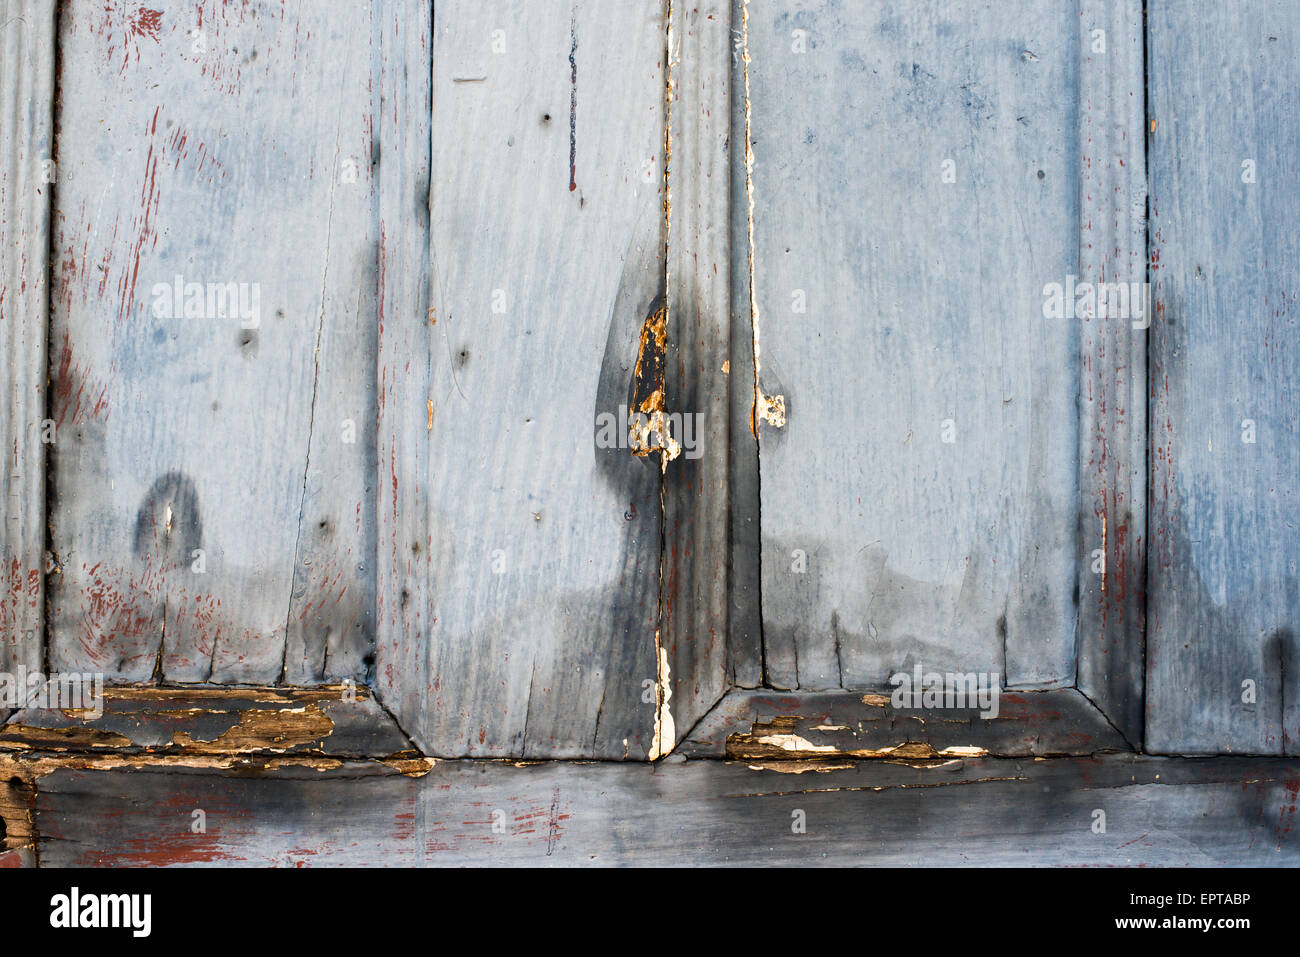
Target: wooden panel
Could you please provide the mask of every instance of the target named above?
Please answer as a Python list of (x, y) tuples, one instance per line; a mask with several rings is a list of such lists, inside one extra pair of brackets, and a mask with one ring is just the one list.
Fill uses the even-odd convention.
[[(1080, 523), (1078, 542), (1079, 644), (1078, 686), (1102, 708), (1132, 743), (1142, 741), (1145, 604), (1147, 437), (1146, 362), (1150, 301), (1143, 293), (1141, 316), (1079, 315)], [(1080, 207), (1079, 283), (1124, 283), (1129, 290), (1146, 288), (1145, 105), (1142, 4), (1137, 0), (1087, 0), (1080, 4), (1079, 145)]]
[(1151, 260), (1156, 302), (1151, 348), (1152, 460), (1147, 746), (1155, 751), (1293, 753), (1300, 748), (1300, 676), (1295, 649), (1300, 626), (1300, 407), (1297, 323), (1300, 274), (1300, 195), (1295, 188), (1300, 144), (1295, 123), (1300, 97), (1300, 7), (1285, 1), (1239, 0), (1194, 10), (1174, 2), (1152, 3), (1148, 12), (1150, 95)]
[(372, 184), (371, 29), (367, 9), (270, 3), (78, 2), (62, 6), (57, 214), (53, 332), (59, 353), (52, 363), (55, 419), (60, 428), (52, 525), (60, 571), (51, 595), (51, 663), (60, 669), (104, 672), (114, 678), (267, 683), (365, 676), (371, 641), (373, 520), (367, 488), (373, 474), (374, 310), (377, 241)]
[[(403, 726), (435, 755), (645, 757), (651, 750), (659, 673), (656, 656), (660, 535), (659, 458), (601, 446), (600, 421), (629, 403), (642, 340), (655, 341), (650, 320), (664, 291), (664, 27), (660, 3), (622, 5), (448, 2), (435, 6), (433, 67), (432, 336), (427, 413), (429, 475), (426, 482), (429, 581), (422, 632), (429, 654), (416, 699), (404, 706)], [(395, 457), (416, 463), (420, 453), (402, 446)]]
[(1010, 686), (1049, 687), (1074, 683), (1077, 480), (1076, 325), (1044, 316), (1044, 285), (1067, 282), (1077, 258), (1077, 11), (1060, 2), (865, 4), (848, 6), (809, 1), (747, 7), (755, 327), (759, 395), (783, 399), (787, 424), (761, 428), (762, 596), (766, 678), (776, 688), (882, 687), (891, 673), (917, 662), (940, 670), (1002, 672)]
[(0, 89), (0, 445), (4, 459), (0, 470), (3, 522), (0, 532), (0, 671), (13, 673), (19, 665), (38, 671), (42, 663), (45, 475), (43, 437), (58, 438), (47, 431), (45, 385), (50, 195), (55, 174), (52, 137), (55, 10), (53, 0), (3, 0), (0, 4), (0, 59), (5, 65), (6, 79)]
[(36, 706), (18, 711), (0, 731), (0, 751), (112, 755), (221, 755), (250, 759), (288, 753), (355, 757), (368, 756), (385, 757), (409, 751), (410, 743), (365, 687), (321, 687), (310, 689), (105, 687), (99, 713)]
[[(1300, 770), (1292, 759), (1189, 760), (1110, 756), (1091, 760), (966, 759), (926, 767), (867, 761), (839, 770), (797, 774), (704, 760), (664, 765), (557, 762), (520, 768), (499, 762), (442, 762), (422, 777), (407, 777), (375, 764), (287, 767), (229, 775), (213, 769), (90, 770), (37, 768), (34, 825), (44, 866), (127, 865), (573, 865), (946, 865), (1294, 865), (1300, 861), (1300, 830), (1292, 826)], [(195, 808), (206, 812), (206, 833), (190, 831)], [(1093, 831), (1097, 809), (1106, 813), (1104, 834)], [(805, 833), (792, 829), (795, 811), (803, 811)]]
[(682, 414), (681, 453), (665, 465), (663, 498), (664, 524), (660, 687), (672, 690), (669, 699), (661, 702), (659, 754), (671, 751), (677, 736), (689, 730), (721, 697), (728, 684), (727, 630), (729, 449), (730, 335), (729, 147), (731, 74), (728, 0), (672, 5), (669, 29), (669, 126), (667, 279), (669, 316), (665, 378), (668, 408)]
[(985, 719), (977, 707), (947, 709), (938, 714), (921, 709), (895, 708), (886, 696), (845, 692), (785, 692), (739, 691), (729, 694), (693, 731), (678, 750), (687, 757), (772, 758), (809, 761), (814, 769), (828, 762), (843, 764), (846, 758), (903, 758), (1085, 754), (1129, 749), (1124, 740), (1093, 705), (1074, 688), (1022, 693), (1004, 692), (998, 696), (996, 715), (989, 707)]

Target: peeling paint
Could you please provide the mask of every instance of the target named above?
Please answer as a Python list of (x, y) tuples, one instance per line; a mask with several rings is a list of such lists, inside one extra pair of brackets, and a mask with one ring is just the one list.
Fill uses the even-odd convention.
[(852, 762), (836, 763), (831, 763), (823, 761), (810, 761), (782, 760), (778, 761), (749, 764), (749, 769), (757, 771), (769, 771), (788, 774), (800, 774), (810, 771), (823, 773), (838, 770), (850, 770), (855, 766)]
[[(753, 761), (782, 760), (805, 758), (901, 759), (909, 761), (920, 760), (955, 759), (986, 756), (990, 753), (982, 747), (965, 745), (949, 746), (937, 751), (929, 742), (908, 740), (876, 748), (848, 748), (833, 744), (818, 744), (796, 732), (803, 717), (780, 714), (767, 722), (756, 722), (749, 732), (732, 733), (726, 738), (725, 755), (728, 759)], [(843, 726), (820, 725), (810, 730), (844, 731)]]
[(18, 724), (6, 725), (0, 735), (0, 749), (25, 751), (32, 750), (50, 750), (54, 751), (92, 749), (110, 749), (128, 747), (132, 742), (123, 735), (98, 729), (77, 726), (61, 728), (44, 728)]
[(656, 682), (657, 686), (656, 710), (653, 737), (648, 759), (653, 761), (671, 752), (676, 743), (674, 722), (669, 705), (672, 695), (670, 679), (670, 669), (667, 651), (660, 643), (660, 632), (656, 630), (655, 639), (659, 664)]
[(755, 279), (754, 180), (754, 156), (751, 131), (751, 102), (749, 68), (751, 60), (749, 51), (748, 10), (749, 0), (742, 2), (742, 59), (743, 65), (745, 128), (745, 156), (750, 304), (754, 371), (754, 401), (751, 411), (751, 431), (757, 440), (761, 421), (766, 421), (779, 429), (786, 423), (786, 405), (784, 395), (770, 396), (763, 394), (760, 383), (761, 361), (760, 320)]
[[(643, 457), (655, 451), (661, 452), (661, 468), (666, 471), (667, 463), (681, 454), (681, 444), (671, 435), (669, 415), (666, 408), (665, 366), (667, 342), (667, 306), (664, 297), (658, 297), (642, 324), (637, 361), (634, 369), (633, 396), (628, 412), (629, 446), (634, 456)], [(657, 440), (652, 444), (649, 437), (653, 432)]]
[(334, 722), (319, 710), (316, 704), (311, 703), (296, 709), (251, 709), (241, 712), (239, 724), (210, 741), (194, 738), (187, 732), (177, 732), (173, 737), (173, 743), (180, 748), (208, 753), (231, 754), (259, 751), (282, 752), (294, 747), (322, 740), (333, 733)]

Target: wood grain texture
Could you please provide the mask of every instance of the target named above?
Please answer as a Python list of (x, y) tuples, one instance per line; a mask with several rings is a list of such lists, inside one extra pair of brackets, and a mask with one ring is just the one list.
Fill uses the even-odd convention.
[(62, 169), (56, 199), (52, 380), (58, 437), (52, 535), (60, 572), (51, 590), (51, 664), (59, 669), (104, 672), (112, 679), (275, 683), (366, 676), (373, 620), (373, 520), (369, 490), (374, 471), (376, 229), (372, 169), (372, 52), (369, 8), (270, 3), (78, 2), (62, 5), (58, 141)]
[(420, 728), (424, 711), (431, 604), (429, 577), (430, 536), (428, 508), (431, 329), (437, 317), (431, 310), (430, 195), (432, 96), (430, 60), (432, 53), (432, 6), (425, 0), (390, 5), (379, 16), (379, 83), (380, 87), (378, 193), (380, 228), (380, 272), (377, 375), (378, 479), (376, 490), (376, 693), (407, 730)]
[[(668, 30), (669, 82), (668, 244), (667, 251), (668, 322), (666, 384), (668, 407), (682, 415), (682, 454), (667, 463), (663, 479), (664, 534), (660, 639), (670, 671), (659, 680), (672, 682), (668, 706), (676, 735), (686, 733), (721, 697), (728, 685), (728, 540), (730, 353), (730, 111), (731, 85), (729, 0), (671, 5)], [(670, 751), (674, 741), (662, 740), (661, 751)]]
[(760, 467), (757, 438), (753, 429), (754, 387), (753, 325), (751, 311), (751, 272), (748, 251), (748, 178), (745, 164), (747, 97), (744, 81), (743, 42), (744, 0), (731, 0), (732, 34), (730, 57), (732, 76), (730, 155), (730, 283), (729, 433), (728, 626), (728, 677), (733, 686), (753, 689), (763, 684), (761, 575)]
[(850, 6), (812, 1), (748, 6), (754, 207), (754, 258), (761, 393), (784, 398), (788, 424), (761, 429), (762, 596), (766, 678), (777, 689), (881, 688), (891, 673), (920, 661), (928, 669), (1001, 672), (1009, 685), (1040, 688), (1073, 684), (1075, 669), (1073, 586), (1076, 578), (1076, 329), (1072, 322), (1044, 318), (1042, 289), (1073, 272), (1077, 254), (1076, 13), (1056, 2), (869, 4)]
[(0, 751), (22, 753), (93, 754), (117, 756), (130, 755), (224, 755), (248, 758), (284, 754), (305, 754), (344, 757), (385, 757), (410, 751), (410, 743), (365, 687), (318, 687), (314, 689), (106, 687), (100, 714), (51, 708), (30, 708), (17, 711), (0, 731)]
[[(1080, 527), (1078, 537), (1078, 687), (1098, 704), (1131, 742), (1142, 743), (1145, 619), (1147, 433), (1146, 385), (1147, 331), (1152, 303), (1144, 296), (1141, 318), (1079, 315), (1079, 440)], [(1079, 7), (1079, 94), (1080, 204), (1079, 283), (1127, 283), (1130, 291), (1146, 284), (1146, 213), (1144, 45), (1142, 7), (1140, 0), (1083, 0)]]
[(1147, 748), (1160, 752), (1294, 753), (1300, 746), (1300, 676), (1295, 647), (1300, 628), (1300, 413), (1297, 307), (1300, 277), (1300, 195), (1295, 188), (1300, 141), (1294, 119), (1300, 106), (1300, 11), (1293, 3), (1237, 1), (1195, 11), (1175, 2), (1154, 2), (1148, 10), (1151, 213), (1151, 265), (1156, 303), (1151, 348), (1152, 485), (1150, 523)]
[[(834, 771), (794, 773), (709, 761), (650, 765), (556, 762), (521, 768), (498, 762), (440, 762), (422, 777), (404, 776), (378, 764), (347, 762), (339, 768), (287, 767), (230, 775), (217, 770), (54, 770), (37, 778), (34, 819), (41, 865), (245, 866), (578, 865), (1028, 865), (1111, 866), (1117, 865), (1282, 866), (1300, 862), (1300, 830), (1293, 827), (1300, 770), (1292, 759), (1228, 759), (1201, 760), (1110, 756), (1093, 759), (1044, 760), (980, 759), (926, 767), (867, 761)], [(190, 832), (192, 810), (206, 811), (206, 834)], [(792, 813), (804, 811), (807, 833), (792, 833)], [(1106, 811), (1106, 833), (1091, 830), (1097, 808)]]
[(615, 418), (630, 399), (643, 325), (664, 285), (664, 22), (658, 2), (622, 5), (446, 2), (435, 6), (433, 63), (432, 272), (434, 314), (428, 411), (428, 606), (424, 610), (429, 664), (410, 679), (423, 681), (409, 733), (432, 755), (645, 758), (652, 746), (658, 672), (655, 650), (659, 592), (660, 510), (658, 458), (602, 445), (601, 415)]
[(836, 762), (848, 757), (1005, 756), (1083, 755), (1130, 749), (1124, 740), (1088, 700), (1075, 689), (999, 694), (997, 715), (985, 719), (975, 707), (938, 710), (894, 708), (888, 697), (845, 692), (799, 692), (733, 691), (700, 722), (678, 750), (687, 757), (778, 758)]
[(38, 671), (42, 664), (45, 530), (45, 446), (49, 233), (49, 215), (52, 186), (55, 37), (56, 10), (52, 0), (3, 0), (0, 4), (0, 60), (4, 62), (5, 79), (0, 91), (0, 398), (0, 449), (4, 449), (0, 476), (3, 522), (0, 532), (0, 671), (13, 673), (19, 665)]

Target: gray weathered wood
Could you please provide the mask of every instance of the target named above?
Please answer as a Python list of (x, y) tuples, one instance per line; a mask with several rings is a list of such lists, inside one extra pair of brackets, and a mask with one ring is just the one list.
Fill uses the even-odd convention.
[[(51, 526), (60, 573), (51, 584), (51, 664), (60, 669), (105, 672), (112, 678), (265, 683), (365, 676), (371, 638), (373, 521), (367, 488), (373, 474), (375, 229), (372, 181), (371, 31), (369, 9), (310, 4), (290, 11), (276, 2), (105, 4), (78, 1), (62, 5), (53, 331), (60, 355), (51, 372), (58, 436)], [(168, 295), (176, 276), (186, 284), (242, 284), (242, 313), (209, 300), (191, 313)]]
[(757, 440), (753, 427), (754, 392), (753, 333), (751, 310), (751, 273), (748, 252), (749, 210), (745, 162), (747, 96), (744, 81), (743, 46), (744, 0), (731, 0), (731, 44), (732, 88), (729, 151), (731, 155), (729, 220), (732, 239), (730, 261), (731, 303), (729, 378), (729, 524), (728, 547), (728, 671), (733, 686), (755, 688), (763, 683), (761, 571), (760, 471)]
[(935, 710), (894, 708), (887, 696), (846, 692), (803, 692), (733, 691), (697, 725), (678, 750), (689, 757), (762, 757), (838, 762), (855, 757), (922, 757), (932, 754), (1014, 756), (1085, 754), (1130, 749), (1098, 709), (1074, 688), (1044, 691), (1000, 693), (996, 717), (983, 718), (977, 708)]
[(1296, 655), (1300, 621), (1300, 396), (1297, 392), (1297, 281), (1300, 277), (1300, 192), (1296, 190), (1297, 117), (1300, 99), (1300, 6), (1283, 0), (1238, 0), (1198, 8), (1161, 0), (1148, 8), (1151, 217), (1151, 263), (1156, 304), (1151, 345), (1152, 459), (1149, 572), (1147, 746), (1154, 751), (1294, 753), (1300, 748), (1300, 671)]
[(1044, 318), (1044, 284), (1066, 282), (1077, 257), (1076, 11), (1053, 0), (1013, 4), (947, 3), (841, 5), (812, 1), (747, 6), (759, 383), (762, 396), (784, 396), (787, 425), (761, 424), (762, 592), (766, 677), (779, 688), (881, 687), (892, 672), (916, 662), (942, 670), (1001, 672), (1011, 686), (1050, 687), (1073, 684), (1075, 673), (1073, 586), (1076, 578), (1076, 327), (1070, 320)]
[(667, 283), (668, 317), (666, 384), (668, 408), (682, 415), (681, 455), (665, 464), (663, 483), (664, 532), (660, 640), (668, 673), (659, 675), (661, 685), (670, 681), (671, 697), (662, 703), (660, 753), (665, 753), (723, 696), (729, 679), (727, 637), (730, 349), (730, 162), (729, 149), (731, 85), (729, 0), (711, 0), (703, 3), (669, 5), (669, 126)]
[[(1079, 316), (1079, 454), (1080, 526), (1078, 532), (1078, 687), (1104, 710), (1132, 743), (1142, 743), (1145, 607), (1147, 431), (1146, 384), (1147, 331), (1151, 302), (1143, 295), (1141, 319), (1122, 316)], [(1128, 283), (1130, 291), (1146, 284), (1146, 229), (1144, 39), (1141, 0), (1081, 0), (1079, 14), (1079, 92), (1078, 131), (1080, 191), (1079, 283)]]
[(407, 730), (419, 728), (424, 713), (431, 603), (429, 588), (430, 537), (427, 493), (432, 396), (429, 374), (432, 324), (437, 318), (430, 308), (430, 259), (429, 228), (432, 98), (429, 58), (432, 50), (432, 6), (424, 0), (389, 5), (379, 16), (380, 108), (378, 112), (380, 256), (377, 381), (378, 417), (376, 508), (376, 693)]
[(52, 123), (54, 106), (55, 6), (52, 0), (3, 0), (0, 4), (0, 56), (6, 77), (0, 87), (0, 449), (4, 449), (0, 476), (3, 522), (0, 532), (0, 671), (13, 673), (19, 665), (38, 671), (42, 665), (45, 519), (46, 349), (50, 197), (54, 180)]
[[(597, 865), (1095, 865), (1277, 866), (1300, 863), (1300, 829), (1293, 827), (1300, 770), (1294, 760), (1229, 758), (1202, 760), (1109, 756), (1096, 759), (1044, 760), (988, 759), (944, 762), (929, 768), (866, 760), (845, 769), (791, 773), (712, 761), (649, 765), (556, 762), (519, 768), (501, 762), (440, 762), (422, 777), (404, 776), (378, 764), (347, 763), (334, 770), (313, 766), (241, 771), (236, 777), (218, 770), (54, 770), (36, 777), (34, 822), (43, 866), (104, 865)], [(206, 833), (190, 830), (194, 809), (206, 811)], [(802, 809), (807, 833), (793, 833), (792, 814)], [(1095, 810), (1106, 812), (1106, 832), (1094, 832)]]
[(432, 271), (434, 316), (428, 398), (428, 590), (421, 637), (428, 642), (428, 665), (401, 680), (421, 683), (401, 719), (416, 741), (435, 755), (646, 757), (652, 745), (658, 672), (655, 653), (661, 533), (658, 456), (635, 457), (628, 448), (600, 448), (599, 416), (615, 416), (630, 397), (643, 324), (664, 284), (664, 23), (658, 2), (620, 5), (446, 2), (435, 6), (433, 62)]

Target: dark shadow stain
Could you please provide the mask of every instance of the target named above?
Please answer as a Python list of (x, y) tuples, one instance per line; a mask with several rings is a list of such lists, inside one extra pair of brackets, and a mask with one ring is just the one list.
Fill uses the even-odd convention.
[(237, 336), (237, 345), (240, 351), (241, 356), (247, 359), (251, 359), (256, 357), (258, 351), (259, 341), (258, 333), (254, 330), (250, 329), (240, 329)]
[(163, 558), (162, 567), (185, 565), (192, 560), (192, 553), (201, 547), (202, 535), (202, 524), (196, 488), (192, 480), (181, 471), (170, 471), (158, 478), (145, 497), (137, 513), (134, 540), (134, 554), (138, 559), (153, 554)]

